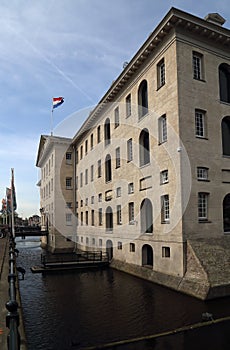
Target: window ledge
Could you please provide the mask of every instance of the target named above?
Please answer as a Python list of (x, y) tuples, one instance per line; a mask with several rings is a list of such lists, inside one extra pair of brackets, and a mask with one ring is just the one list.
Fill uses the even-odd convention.
[(161, 224), (170, 224), (170, 221), (162, 221)]
[(212, 223), (210, 220), (206, 219), (200, 219), (199, 218), (198, 223)]
[(230, 105), (230, 102), (226, 102), (226, 101), (219, 100), (220, 103), (228, 106)]
[(197, 178), (197, 181), (206, 182), (210, 182), (210, 180), (209, 179), (205, 179)]
[(200, 79), (193, 77), (194, 80), (199, 81), (205, 83), (206, 83), (206, 80), (202, 79)]
[(166, 85), (166, 83), (163, 84), (157, 87), (156, 91), (159, 91), (162, 87)]
[(225, 158), (229, 158), (230, 160), (230, 155), (224, 155), (223, 153), (222, 157)]
[(210, 140), (206, 137), (195, 135), (197, 139)]
[(148, 163), (141, 165), (140, 164), (140, 168), (143, 168), (148, 166), (152, 164), (149, 162)]

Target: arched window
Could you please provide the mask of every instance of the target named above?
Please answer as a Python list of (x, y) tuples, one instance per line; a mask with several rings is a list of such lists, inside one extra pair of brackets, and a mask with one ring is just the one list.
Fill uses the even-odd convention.
[(141, 217), (141, 232), (144, 233), (153, 233), (153, 211), (152, 204), (150, 200), (146, 198), (142, 201), (140, 209)]
[(221, 130), (222, 128), (222, 145), (223, 155), (230, 156), (230, 116), (227, 116), (222, 119)]
[(224, 232), (230, 232), (230, 193), (226, 195), (223, 201), (223, 220)]
[(153, 267), (153, 249), (150, 245), (146, 244), (144, 244), (142, 248), (142, 266), (148, 267), (151, 268)]
[(106, 212), (106, 231), (112, 231), (113, 229), (113, 212), (111, 207), (109, 207), (111, 206), (107, 207)]
[(150, 146), (149, 137), (149, 133), (147, 129), (143, 129), (140, 134), (139, 139), (139, 152), (140, 162), (140, 166), (142, 166), (149, 163), (150, 161)]
[(148, 92), (147, 81), (145, 80), (143, 80), (140, 85), (138, 91), (138, 112), (139, 118), (143, 117), (144, 115), (148, 113)]
[(230, 103), (230, 66), (226, 64), (221, 64), (219, 67), (219, 82), (220, 96), (220, 100), (224, 102)]
[(111, 157), (108, 153), (105, 159), (105, 181), (107, 182), (112, 180), (112, 172), (111, 161)]
[(110, 124), (110, 120), (111, 119), (107, 118), (104, 125), (104, 135), (105, 145), (111, 144), (110, 143), (111, 139)]

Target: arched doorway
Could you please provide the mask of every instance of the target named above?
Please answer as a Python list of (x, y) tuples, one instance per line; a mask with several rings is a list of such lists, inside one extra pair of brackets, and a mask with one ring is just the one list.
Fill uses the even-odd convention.
[(113, 229), (113, 212), (111, 207), (109, 207), (111, 206), (107, 207), (106, 212), (106, 231), (109, 232), (107, 231), (112, 231)]
[(111, 260), (113, 257), (113, 244), (111, 240), (107, 240), (106, 243), (106, 251), (108, 255), (109, 260)]
[(144, 244), (142, 248), (142, 266), (143, 266), (151, 268), (153, 267), (153, 249), (150, 245), (146, 244)]
[(230, 232), (230, 193), (226, 195), (223, 201), (223, 220), (224, 232)]
[(151, 201), (147, 198), (142, 201), (140, 209), (141, 215), (141, 232), (144, 233), (153, 233), (153, 210)]

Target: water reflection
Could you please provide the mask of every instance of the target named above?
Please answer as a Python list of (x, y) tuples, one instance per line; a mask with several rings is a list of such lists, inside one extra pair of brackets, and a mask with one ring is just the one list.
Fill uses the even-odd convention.
[[(25, 281), (20, 282), (20, 287), (24, 312), (26, 330), (29, 346), (28, 350), (54, 350), (80, 349), (84, 347), (117, 340), (134, 338), (145, 335), (153, 334), (201, 321), (201, 313), (210, 312), (216, 318), (230, 315), (230, 298), (207, 302), (203, 302), (118, 271), (111, 269), (93, 271), (56, 273), (51, 275), (33, 274), (29, 271), (31, 266), (39, 264), (41, 251), (38, 239), (29, 239), (25, 240), (17, 239), (17, 247), (20, 252), (18, 264), (26, 269)], [(188, 333), (175, 336), (125, 346), (121, 349), (190, 349), (188, 344), (192, 337)], [(202, 333), (204, 340), (207, 335), (205, 329)], [(226, 341), (224, 331), (222, 342)], [(222, 330), (226, 327), (222, 323)], [(225, 349), (220, 347), (215, 349)], [(198, 336), (202, 339), (202, 335)], [(174, 347), (176, 343), (178, 347)]]

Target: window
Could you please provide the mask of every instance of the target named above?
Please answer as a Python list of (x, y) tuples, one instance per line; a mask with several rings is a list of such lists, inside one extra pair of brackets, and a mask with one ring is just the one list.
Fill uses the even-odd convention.
[(84, 186), (83, 185), (83, 173), (80, 173), (80, 187)]
[(72, 202), (66, 202), (66, 207), (68, 208), (72, 208)]
[(131, 116), (131, 94), (129, 94), (126, 98), (126, 117), (129, 118), (127, 117)]
[(68, 177), (66, 179), (66, 189), (72, 189), (72, 178)]
[(95, 245), (95, 238), (92, 238), (92, 245)]
[(113, 229), (113, 212), (111, 207), (109, 207), (111, 206), (107, 207), (106, 212), (106, 231), (112, 231)]
[(89, 239), (90, 238), (86, 237), (86, 244), (89, 244)]
[(121, 197), (121, 187), (117, 187), (116, 190), (116, 195), (117, 197)]
[(101, 129), (99, 125), (97, 128), (97, 143), (100, 143), (101, 141)]
[(88, 183), (88, 169), (85, 169), (85, 185), (89, 184)]
[(161, 222), (164, 223), (169, 223), (170, 216), (169, 207), (169, 195), (163, 195), (161, 198)]
[(227, 232), (230, 233), (230, 193), (229, 193), (224, 197), (223, 202), (223, 224), (224, 232), (227, 233)]
[(85, 222), (88, 227), (88, 211), (86, 211), (85, 214)]
[(170, 258), (170, 247), (162, 247), (162, 257), (166, 258)]
[(81, 226), (83, 226), (83, 212), (81, 212)]
[(66, 213), (66, 225), (70, 226), (71, 224), (72, 226), (72, 214), (70, 213)]
[(230, 116), (227, 116), (222, 119), (221, 127), (222, 131), (222, 147), (223, 155), (226, 156), (230, 156)]
[(140, 162), (140, 166), (146, 165), (146, 164), (150, 163), (150, 154), (149, 149), (150, 151), (149, 138), (149, 133), (147, 129), (143, 129), (140, 134), (139, 139), (139, 150)]
[(193, 78), (198, 80), (202, 80), (203, 78), (203, 66), (202, 68), (203, 62), (203, 55), (199, 53), (195, 52), (193, 52)]
[(99, 193), (98, 196), (98, 202), (102, 202), (102, 193)]
[(134, 243), (130, 243), (130, 252), (135, 252), (135, 244)]
[(91, 178), (91, 183), (94, 179), (94, 167), (95, 166), (91, 165), (91, 171), (90, 169), (91, 176), (90, 174)]
[(83, 243), (83, 237), (81, 235), (81, 243)]
[(111, 190), (109, 190), (105, 192), (105, 201), (110, 201), (112, 199), (113, 191)]
[(120, 166), (120, 147), (117, 147), (116, 150), (116, 168), (119, 168)]
[(163, 184), (168, 183), (168, 170), (164, 170), (160, 172), (160, 184)]
[(95, 224), (95, 217), (94, 210), (91, 210), (91, 226), (94, 226)]
[(127, 161), (129, 162), (133, 160), (133, 155), (132, 142), (132, 138), (128, 140), (127, 143)]
[(199, 180), (203, 180), (205, 181), (206, 180), (207, 182), (208, 178), (208, 168), (202, 167), (197, 167), (197, 179)]
[(130, 202), (128, 205), (129, 209), (129, 224), (134, 224), (134, 202)]
[(143, 80), (140, 85), (138, 91), (138, 114), (139, 118), (141, 118), (148, 113), (148, 94), (147, 81), (145, 80)]
[(164, 85), (165, 83), (165, 66), (164, 57), (157, 65), (157, 87), (158, 89)]
[(77, 149), (76, 151), (76, 164), (80, 163), (79, 162), (79, 153)]
[(195, 133), (196, 137), (205, 138), (206, 134), (205, 121), (205, 112), (200, 110), (195, 110)]
[(90, 139), (90, 143), (91, 151), (93, 149), (94, 145), (94, 139), (93, 134), (91, 134)]
[(88, 140), (85, 140), (85, 154), (89, 153), (88, 152)]
[(83, 207), (83, 200), (81, 200), (80, 203), (81, 207)]
[(80, 149), (80, 159), (84, 158), (83, 157), (83, 146), (81, 146)]
[(99, 208), (98, 215), (98, 222), (99, 226), (102, 226), (102, 208)]
[(85, 200), (85, 206), (88, 206), (88, 196)]
[(230, 66), (226, 64), (221, 64), (219, 67), (219, 83), (220, 97), (220, 101), (227, 102), (225, 103), (230, 103)]
[(109, 118), (107, 118), (104, 125), (104, 134), (105, 146), (109, 145), (111, 140), (110, 124), (110, 122)]
[(147, 198), (145, 198), (142, 202), (140, 208), (141, 229), (141, 232), (144, 233), (153, 233), (153, 209), (151, 201)]
[(67, 152), (66, 155), (66, 164), (72, 164), (72, 153), (71, 152)]
[(121, 225), (122, 223), (121, 209), (121, 205), (117, 205), (117, 225)]
[(209, 194), (208, 193), (204, 193), (200, 192), (199, 194), (198, 192), (198, 220), (201, 221), (207, 221), (208, 217), (208, 198)]
[(120, 250), (122, 250), (122, 242), (118, 241), (117, 245), (117, 249)]
[(133, 183), (129, 183), (128, 186), (128, 194), (130, 194), (134, 193), (134, 183), (132, 182)]
[(166, 115), (164, 115), (160, 117), (158, 121), (159, 133), (159, 144), (163, 143), (167, 141), (167, 122)]
[(101, 164), (101, 160), (98, 160), (98, 178), (102, 176), (102, 171)]
[(108, 182), (112, 180), (112, 173), (111, 160), (111, 156), (108, 154), (105, 159), (105, 181)]
[(102, 247), (102, 239), (99, 239), (99, 247)]
[(114, 119), (115, 123), (113, 124), (115, 124), (115, 128), (117, 128), (119, 125), (119, 107), (117, 107), (114, 111)]
[(91, 196), (91, 204), (94, 204), (94, 196)]

